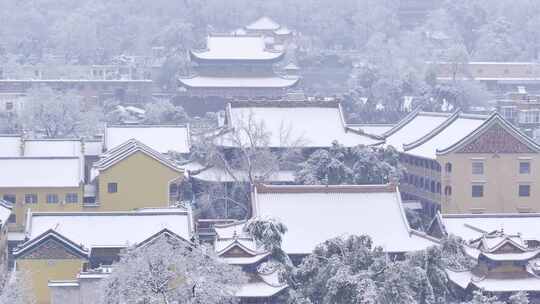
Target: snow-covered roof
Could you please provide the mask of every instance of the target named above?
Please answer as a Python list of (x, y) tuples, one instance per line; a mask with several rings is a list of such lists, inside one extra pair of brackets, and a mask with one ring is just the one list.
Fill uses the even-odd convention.
[(451, 113), (443, 113), (421, 112), (417, 110), (412, 112), (404, 118), (388, 131), (382, 134), (385, 138), (387, 146), (391, 145), (399, 151), (403, 151), (403, 145), (411, 143), (425, 136), (443, 123), (450, 117)]
[(0, 187), (5, 188), (9, 188), (40, 187), (44, 188), (49, 187), (78, 187), (83, 180), (83, 171), (82, 164), (79, 157), (18, 157), (16, 158), (0, 158)]
[(4, 200), (0, 199), (0, 226), (4, 226), (8, 221), (10, 214), (11, 216), (12, 210), (12, 204)]
[(172, 151), (180, 153), (189, 153), (190, 149), (189, 127), (184, 125), (113, 125), (111, 126), (107, 126), (105, 133), (105, 146), (107, 150), (113, 149), (131, 139), (135, 139), (161, 153), (166, 153)]
[(198, 76), (190, 78), (181, 78), (179, 79), (182, 84), (188, 87), (197, 88), (286, 88), (294, 86), (299, 81), (299, 77), (282, 77), (278, 76), (260, 77), (220, 77)]
[[(516, 127), (496, 112), (495, 112), (480, 125), (466, 136), (460, 139), (456, 142), (451, 144), (447, 147), (443, 149), (443, 148), (437, 150), (437, 154), (443, 155), (457, 150), (466, 145), (474, 140), (479, 136), (494, 126), (497, 126), (501, 128), (516, 139), (517, 141), (525, 146), (532, 151), (536, 152), (540, 152), (540, 145), (535, 142), (535, 141), (524, 134)], [(500, 146), (501, 143), (496, 143)]]
[(77, 139), (33, 139), (29, 140), (24, 140), (24, 156), (27, 157), (78, 157), (82, 155), (81, 140)]
[(396, 187), (391, 185), (356, 185), (322, 186), (299, 185), (291, 186), (276, 186), (260, 185), (254, 190), (253, 199), (254, 216), (268, 216), (281, 220), (289, 230), (284, 234), (282, 247), (288, 254), (310, 254), (318, 244), (332, 238), (347, 235), (369, 235), (376, 246), (382, 246), (385, 252), (405, 252), (421, 250), (437, 243), (432, 238), (411, 229), (406, 219), (401, 202), (400, 194)]
[(460, 112), (457, 112), (445, 122), (431, 132), (413, 142), (405, 144), (403, 148), (409, 154), (425, 158), (435, 159), (437, 151), (444, 149), (463, 139), (485, 122), (490, 117), (483, 115), (472, 115), (464, 114)]
[(245, 27), (247, 30), (260, 31), (274, 31), (279, 29), (280, 25), (276, 22), (270, 18), (266, 16), (263, 16)]
[(251, 61), (253, 60), (258, 61), (271, 61), (276, 60), (282, 57), (284, 53), (280, 51), (268, 50), (263, 36), (257, 35), (211, 35), (207, 37), (207, 45), (205, 50), (199, 51), (192, 51), (191, 54), (195, 59), (202, 60), (223, 60), (242, 61), (246, 60)]
[(450, 280), (465, 290), (470, 285), (488, 292), (506, 292), (529, 291), (540, 291), (540, 278), (527, 273), (514, 277), (497, 278), (493, 277), (478, 277), (470, 271), (454, 271), (446, 269), (446, 271)]
[(536, 213), (517, 213), (515, 214), (445, 214), (441, 215), (441, 220), (445, 230), (449, 234), (453, 234), (460, 237), (466, 241), (482, 237), (483, 234), (503, 229), (507, 234), (521, 234), (521, 237), (526, 240), (540, 240), (540, 214)]
[(0, 135), (0, 157), (16, 157), (21, 155), (21, 147), (22, 139), (20, 135)]
[[(242, 285), (236, 293), (236, 297), (245, 298), (266, 298), (271, 297), (277, 294), (288, 287), (286, 284), (272, 284), (264, 280), (260, 274), (250, 276), (248, 283)], [(276, 273), (272, 276), (277, 276), (278, 274)]]
[[(349, 129), (345, 122), (341, 109), (339, 105), (319, 106), (309, 104), (302, 106), (291, 105), (259, 106), (228, 106), (227, 110), (228, 120), (228, 127), (234, 130), (246, 129), (249, 124), (254, 124), (263, 127), (264, 131), (268, 133), (268, 146), (273, 147), (330, 147), (334, 140), (345, 146), (368, 145), (379, 145), (382, 141), (373, 137), (360, 134), (353, 130)], [(218, 138), (222, 146), (236, 146), (234, 135), (229, 132)], [(241, 137), (244, 132), (240, 131), (236, 133)]]
[(87, 140), (85, 141), (84, 142), (84, 155), (89, 156), (96, 156), (100, 155), (103, 151), (103, 147), (104, 145), (103, 141), (99, 140)]
[(277, 35), (287, 35), (291, 34), (291, 31), (285, 26), (283, 26), (273, 32)]
[(135, 139), (131, 139), (101, 155), (103, 157), (98, 162), (94, 163), (93, 167), (94, 171), (100, 171), (105, 170), (126, 158), (138, 152), (144, 153), (157, 161), (170, 168), (179, 172), (183, 172), (183, 170), (173, 161), (168, 157), (149, 147), (139, 141)]
[[(240, 221), (227, 224), (216, 224), (214, 228), (216, 235), (214, 242), (214, 249), (218, 255), (222, 259), (227, 263), (233, 265), (253, 265), (271, 254), (258, 246), (252, 236), (247, 233), (244, 229), (246, 221)], [(237, 247), (246, 252), (246, 256), (227, 256), (226, 254), (230, 249)]]
[(112, 246), (125, 247), (141, 243), (164, 229), (171, 231), (186, 240), (190, 240), (192, 234), (190, 212), (183, 208), (167, 208), (160, 212), (141, 212), (137, 211), (117, 212), (39, 212), (31, 213), (26, 228), (26, 235), (29, 243), (51, 229), (76, 244), (80, 244), (87, 250), (96, 247)]
[[(235, 179), (225, 170), (220, 168), (214, 167), (210, 167), (212, 168), (205, 169), (195, 174), (190, 173), (190, 176), (195, 179), (210, 182), (235, 182)], [(292, 170), (280, 170), (275, 172), (265, 179), (266, 182), (295, 182), (295, 172)], [(233, 171), (234, 177), (240, 181), (249, 181), (247, 171), (243, 171), (235, 169), (231, 171)], [(192, 164), (189, 164), (182, 166), (184, 169), (191, 170), (200, 170), (202, 167), (202, 165)]]
[(349, 127), (352, 129), (369, 134), (380, 136), (381, 136), (386, 132), (390, 130), (393, 126), (394, 125), (388, 124), (349, 124)]

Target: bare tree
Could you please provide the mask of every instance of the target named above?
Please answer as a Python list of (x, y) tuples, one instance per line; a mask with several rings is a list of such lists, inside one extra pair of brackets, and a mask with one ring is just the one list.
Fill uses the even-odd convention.
[[(262, 120), (257, 120), (254, 114), (250, 113), (235, 120), (234, 128), (224, 129), (221, 133), (210, 136), (200, 136), (194, 147), (193, 159), (203, 164), (203, 168), (192, 172), (193, 177), (206, 170), (214, 170), (219, 185), (208, 186), (207, 191), (198, 196), (198, 202), (207, 208), (222, 203), (226, 206), (230, 203), (241, 210), (242, 217), (249, 216), (250, 187), (258, 183), (268, 182), (278, 177), (279, 171), (285, 167), (290, 166), (291, 160), (298, 156), (298, 148), (304, 144), (301, 137), (295, 138), (291, 128), (283, 122), (278, 129), (279, 134), (272, 134), (267, 128)], [(273, 149), (272, 144), (276, 145), (279, 149)], [(277, 138), (277, 142), (273, 143), (272, 138)], [(222, 183), (227, 183), (226, 187)]]

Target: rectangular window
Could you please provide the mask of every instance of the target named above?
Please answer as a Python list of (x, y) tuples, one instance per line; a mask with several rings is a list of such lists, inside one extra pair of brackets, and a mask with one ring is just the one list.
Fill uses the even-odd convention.
[(520, 161), (519, 166), (519, 173), (522, 174), (530, 174), (530, 162), (526, 161)]
[(68, 203), (78, 203), (78, 194), (76, 193), (67, 193), (65, 196), (65, 202)]
[(47, 200), (46, 200), (48, 204), (57, 204), (59, 201), (59, 199), (57, 194), (47, 194)]
[(118, 184), (116, 183), (108, 183), (108, 193), (116, 193), (118, 190)]
[(519, 197), (529, 197), (530, 195), (530, 185), (519, 185)]
[(483, 175), (484, 173), (484, 164), (483, 162), (475, 161), (476, 162), (472, 162), (472, 174), (475, 175)]
[(482, 185), (472, 185), (472, 197), (483, 197), (484, 191), (484, 186)]
[(37, 204), (38, 201), (37, 194), (25, 194), (25, 201), (24, 199), (25, 204)]
[(4, 194), (3, 196), (3, 200), (4, 200), (13, 204), (17, 203), (16, 202), (16, 195), (12, 194)]

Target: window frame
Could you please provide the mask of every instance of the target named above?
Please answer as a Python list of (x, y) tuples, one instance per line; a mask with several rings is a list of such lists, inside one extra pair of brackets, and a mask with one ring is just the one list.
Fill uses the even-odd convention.
[[(46, 195), (46, 203), (49, 204), (58, 204), (59, 202), (59, 198), (58, 194), (51, 193)], [(51, 198), (56, 198), (53, 200), (51, 200)]]
[[(485, 173), (485, 165), (483, 161), (479, 160), (473, 160), (471, 163), (471, 171), (472, 175), (481, 176), (483, 176)], [(475, 170), (476, 169), (478, 170)]]
[[(531, 185), (529, 184), (518, 184), (518, 197), (531, 197)], [(522, 195), (522, 187), (527, 187), (523, 189), (527, 189), (526, 194), (528, 195)]]
[[(531, 161), (527, 160), (520, 160), (518, 166), (519, 174), (524, 175), (530, 175), (531, 173)], [(527, 164), (527, 172), (523, 172), (522, 169), (522, 164)]]
[(118, 193), (118, 183), (116, 182), (109, 182), (107, 185), (107, 192), (110, 193)]
[[(24, 197), (24, 203), (27, 204), (37, 204), (38, 202), (38, 195), (35, 193), (26, 193)], [(30, 202), (28, 199), (28, 198), (33, 198)]]
[[(485, 193), (484, 185), (482, 184), (472, 184), (471, 187), (471, 197), (474, 198), (483, 198)], [(475, 195), (475, 187), (476, 189), (480, 189), (480, 192), (478, 193), (476, 193), (478, 195)]]
[[(64, 199), (65, 203), (70, 204), (74, 204), (79, 203), (79, 198), (78, 193), (72, 192), (68, 193), (66, 193)], [(75, 198), (74, 200), (70, 199), (74, 197)]]

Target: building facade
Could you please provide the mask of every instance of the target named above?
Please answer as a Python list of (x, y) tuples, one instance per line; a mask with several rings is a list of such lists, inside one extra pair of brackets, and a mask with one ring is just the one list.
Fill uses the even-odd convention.
[(274, 44), (274, 39), (257, 34), (211, 34), (207, 39), (206, 49), (190, 51), (190, 57), (193, 64), (194, 73), (179, 79), (181, 88), (185, 91), (188, 96), (196, 96), (207, 97), (211, 96), (226, 97), (269, 97), (273, 98), (285, 96), (288, 89), (294, 87), (300, 79), (295, 75), (277, 75), (273, 66), (283, 60), (285, 56), (285, 51), (282, 47), (277, 48)]

